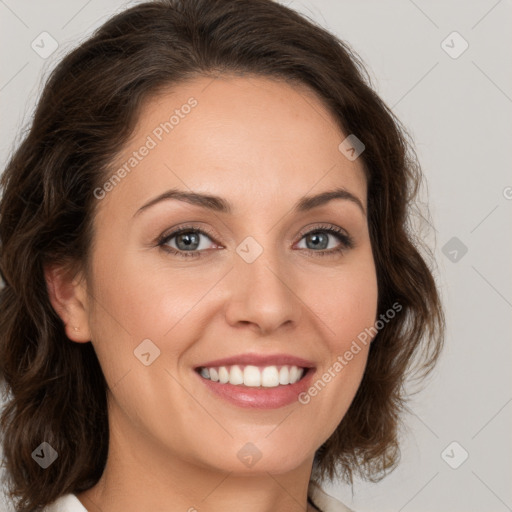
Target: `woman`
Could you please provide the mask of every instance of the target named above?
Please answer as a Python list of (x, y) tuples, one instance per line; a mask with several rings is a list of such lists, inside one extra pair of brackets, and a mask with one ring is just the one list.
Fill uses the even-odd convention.
[(397, 431), (405, 400), (403, 382), (412, 369), (422, 376), (432, 369), (442, 346), (444, 319), (434, 279), (407, 224), (421, 173), (404, 129), (370, 87), (360, 60), (341, 41), (288, 8), (268, 0), (163, 0), (135, 6), (113, 17), (58, 65), (45, 87), (28, 134), (10, 160), (2, 176), (0, 268), (5, 285), (0, 294), (0, 374), (10, 391), (1, 418), (4, 454), (15, 510), (77, 511), (178, 510), (312, 511), (349, 510), (320, 489), (324, 478), (381, 478), (397, 465), (399, 454)]

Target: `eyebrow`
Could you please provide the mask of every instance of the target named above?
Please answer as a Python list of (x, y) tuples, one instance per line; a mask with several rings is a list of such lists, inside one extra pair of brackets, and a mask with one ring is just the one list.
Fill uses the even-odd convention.
[[(176, 200), (184, 202), (217, 212), (228, 214), (232, 214), (233, 208), (230, 202), (225, 199), (218, 196), (194, 192), (190, 192), (177, 189), (170, 189), (147, 202), (135, 212), (134, 217), (158, 203), (168, 200)], [(357, 205), (365, 217), (367, 215), (364, 206), (359, 198), (344, 188), (336, 188), (336, 189), (319, 193), (315, 195), (302, 197), (293, 207), (293, 212), (298, 213), (305, 212), (324, 205), (331, 201), (336, 199), (349, 201)]]

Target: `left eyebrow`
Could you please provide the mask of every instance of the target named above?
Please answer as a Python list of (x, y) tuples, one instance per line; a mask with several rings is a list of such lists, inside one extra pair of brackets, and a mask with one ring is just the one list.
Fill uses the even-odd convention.
[(338, 188), (333, 190), (324, 192), (311, 196), (305, 196), (298, 201), (293, 210), (296, 212), (304, 212), (323, 205), (335, 199), (347, 200), (357, 205), (360, 209), (366, 218), (366, 211), (360, 199), (350, 192), (343, 188)]
[[(233, 208), (230, 202), (225, 199), (218, 196), (186, 191), (175, 189), (171, 189), (148, 201), (134, 213), (134, 217), (150, 207), (162, 201), (169, 200), (176, 200), (199, 206), (203, 208), (222, 213), (232, 214)], [(333, 200), (338, 199), (349, 201), (357, 205), (365, 217), (367, 216), (364, 206), (359, 198), (344, 188), (336, 188), (336, 189), (319, 193), (315, 195), (302, 197), (293, 207), (293, 212), (305, 212), (324, 205)]]

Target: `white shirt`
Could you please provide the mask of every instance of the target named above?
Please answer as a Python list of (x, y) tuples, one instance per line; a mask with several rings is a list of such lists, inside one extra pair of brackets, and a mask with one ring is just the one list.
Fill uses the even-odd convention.
[[(311, 482), (308, 489), (308, 493), (314, 503), (323, 512), (354, 512), (342, 503), (326, 493), (318, 486)], [(63, 495), (51, 504), (44, 508), (42, 512), (87, 512), (87, 510), (78, 499), (75, 494), (69, 493), (70, 494)]]

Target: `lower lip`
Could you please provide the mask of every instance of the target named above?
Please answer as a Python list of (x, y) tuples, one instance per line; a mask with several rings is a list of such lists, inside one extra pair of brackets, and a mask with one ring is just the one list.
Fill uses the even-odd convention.
[(250, 387), (242, 385), (223, 384), (206, 379), (202, 377), (196, 372), (198, 377), (214, 394), (239, 407), (262, 409), (274, 409), (286, 406), (298, 401), (298, 396), (309, 388), (312, 377), (315, 372), (313, 368), (309, 368), (305, 376), (300, 380), (294, 384), (282, 385), (275, 387)]

